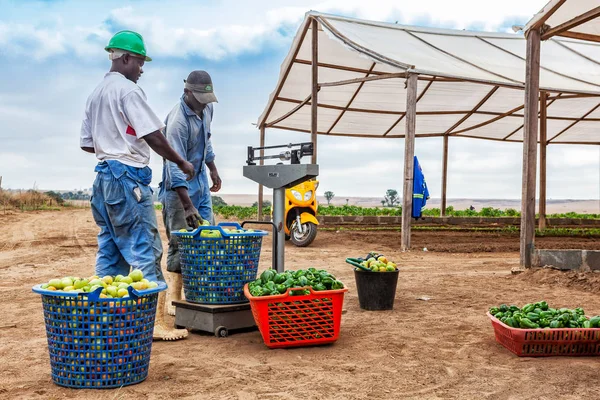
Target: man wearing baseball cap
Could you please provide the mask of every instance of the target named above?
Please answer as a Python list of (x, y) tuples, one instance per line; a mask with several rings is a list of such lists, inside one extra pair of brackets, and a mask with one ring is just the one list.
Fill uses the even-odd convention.
[[(175, 309), (170, 302), (181, 299), (182, 279), (179, 252), (176, 238), (170, 236), (170, 232), (190, 227), (196, 227), (203, 219), (214, 225), (212, 208), (211, 193), (219, 191), (221, 187), (221, 179), (217, 170), (211, 139), (211, 125), (214, 110), (213, 105), (217, 100), (210, 75), (204, 71), (198, 70), (190, 73), (184, 81), (184, 92), (180, 100), (174, 107), (165, 120), (166, 127), (164, 133), (169, 143), (178, 154), (194, 166), (195, 177), (188, 182), (178, 167), (170, 161), (164, 160), (162, 181), (160, 185), (159, 198), (163, 205), (163, 217), (169, 244), (167, 256), (167, 267), (172, 279), (167, 292), (167, 305), (169, 314), (174, 315)], [(207, 167), (210, 174), (212, 186), (208, 184)]]
[[(110, 70), (88, 98), (80, 134), (80, 148), (95, 155), (99, 161), (95, 169), (97, 175), (93, 185), (91, 208), (94, 219), (100, 230), (98, 237), (98, 251), (96, 259), (96, 272), (98, 276), (128, 274), (131, 267), (140, 269), (149, 281), (164, 280), (161, 268), (162, 248), (150, 185), (152, 172), (148, 166), (151, 149), (172, 163), (184, 179), (194, 179), (194, 166), (171, 147), (161, 132), (165, 126), (152, 110), (142, 89), (136, 84), (143, 72), (143, 64), (152, 60), (146, 54), (146, 48), (141, 34), (130, 31), (122, 31), (115, 34), (105, 48), (112, 63)], [(173, 340), (185, 337), (188, 331), (174, 330), (165, 325), (163, 312), (165, 295), (161, 292), (153, 337), (160, 339)]]

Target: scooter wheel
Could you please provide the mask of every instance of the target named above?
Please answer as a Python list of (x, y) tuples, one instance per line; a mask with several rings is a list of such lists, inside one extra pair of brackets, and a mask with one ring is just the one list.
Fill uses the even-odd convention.
[(291, 240), (293, 244), (299, 247), (307, 247), (313, 242), (316, 237), (317, 233), (317, 226), (311, 222), (306, 222), (308, 223), (302, 224), (303, 232), (297, 230), (296, 223), (292, 227), (291, 236)]

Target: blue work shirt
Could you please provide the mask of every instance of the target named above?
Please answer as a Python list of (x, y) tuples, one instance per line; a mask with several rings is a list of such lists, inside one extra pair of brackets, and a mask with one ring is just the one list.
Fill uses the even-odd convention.
[(195, 198), (208, 191), (203, 187), (208, 183), (205, 174), (205, 164), (214, 161), (215, 157), (210, 139), (211, 135), (211, 125), (213, 114), (213, 105), (209, 104), (204, 107), (202, 119), (186, 104), (183, 95), (179, 102), (168, 115), (165, 121), (166, 126), (163, 132), (172, 148), (183, 158), (193, 164), (195, 171), (195, 177), (190, 181), (186, 181), (186, 176), (175, 163), (167, 160), (163, 161), (163, 170), (162, 181), (160, 185), (159, 197), (162, 202), (168, 192), (178, 187), (186, 187), (192, 202), (196, 204)]

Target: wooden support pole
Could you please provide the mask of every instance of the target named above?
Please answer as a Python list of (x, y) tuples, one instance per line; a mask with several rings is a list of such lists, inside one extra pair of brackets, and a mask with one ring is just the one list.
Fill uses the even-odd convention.
[(538, 120), (540, 61), (540, 30), (530, 30), (527, 37), (526, 60), (526, 78), (524, 100), (524, 130), (523, 151), (522, 196), (520, 238), (520, 265), (527, 268), (532, 267), (532, 260), (535, 236), (535, 212), (536, 178)]
[(445, 216), (446, 212), (447, 190), (447, 176), (448, 154), (448, 135), (444, 135), (443, 140), (443, 154), (442, 177), (442, 182), (441, 213), (441, 217)]
[(546, 217), (546, 186), (547, 176), (546, 167), (547, 133), (547, 101), (548, 93), (543, 90), (540, 94), (540, 140), (540, 166), (539, 189), (539, 230), (541, 231), (545, 229), (547, 224)]
[[(263, 220), (263, 197), (264, 199), (263, 193), (264, 189), (262, 185), (259, 184), (258, 193), (258, 220), (261, 221)], [(265, 127), (263, 123), (260, 128), (260, 147), (265, 147)], [(260, 158), (264, 157), (264, 149), (260, 149)], [(261, 159), (259, 164), (264, 166), (264, 161), (265, 160)]]
[(407, 91), (405, 140), (404, 169), (403, 195), (402, 216), (401, 250), (406, 251), (410, 249), (411, 229), (411, 222), (413, 195), (414, 165), (414, 152), (416, 120), (416, 108), (417, 94), (418, 74), (410, 73), (407, 79)]
[(312, 164), (317, 164), (317, 131), (318, 109), (318, 21), (313, 18), (311, 27), (312, 33), (312, 60), (311, 64), (312, 70), (312, 85), (311, 108), (311, 141), (313, 144)]

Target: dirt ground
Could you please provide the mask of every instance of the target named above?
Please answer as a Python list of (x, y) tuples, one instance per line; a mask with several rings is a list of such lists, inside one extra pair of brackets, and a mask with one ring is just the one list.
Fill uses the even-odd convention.
[[(593, 398), (600, 388), (597, 359), (562, 357), (540, 359), (516, 357), (495, 342), (492, 327), (485, 314), (487, 308), (504, 302), (519, 304), (544, 299), (558, 307), (582, 306), (590, 314), (600, 314), (599, 279), (593, 274), (568, 274), (546, 270), (510, 276), (510, 269), (518, 265), (518, 235), (453, 232), (416, 232), (413, 237), (414, 251), (405, 254), (398, 251), (400, 237), (398, 232), (320, 232), (314, 244), (306, 250), (287, 245), (287, 268), (306, 268), (312, 266), (328, 269), (348, 286), (340, 338), (334, 345), (288, 350), (268, 350), (257, 331), (233, 334), (222, 340), (208, 334), (192, 334), (184, 342), (154, 342), (148, 379), (144, 383), (115, 390), (98, 391), (65, 389), (52, 384), (40, 297), (30, 291), (32, 285), (65, 275), (92, 275), (95, 256), (97, 230), (89, 210), (74, 210), (0, 215), (0, 399), (21, 399), (103, 398), (110, 399), (203, 399), (398, 399), (482, 399)], [(368, 312), (359, 309), (352, 268), (343, 262), (347, 256), (360, 256), (372, 250), (380, 251), (399, 263), (401, 270), (394, 311)], [(599, 241), (589, 239), (543, 238), (537, 242), (540, 247), (600, 248)], [(261, 271), (270, 265), (270, 241), (268, 237), (263, 244)], [(430, 297), (429, 301), (417, 300), (423, 296)]]

